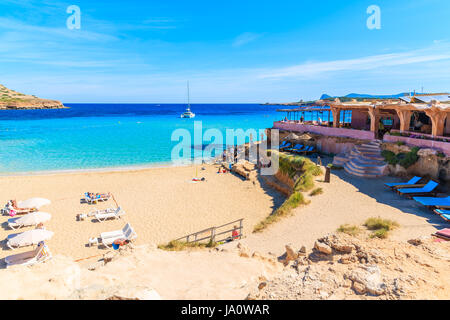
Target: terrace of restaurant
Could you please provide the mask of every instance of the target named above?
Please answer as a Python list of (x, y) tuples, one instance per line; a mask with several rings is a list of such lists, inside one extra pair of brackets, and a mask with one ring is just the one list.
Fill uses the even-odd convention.
[(436, 148), (450, 155), (450, 117), (448, 122), (446, 117), (450, 112), (450, 94), (427, 94), (402, 97), (398, 99), (365, 99), (361, 101), (352, 100), (347, 102), (342, 102), (338, 99), (328, 101), (320, 100), (316, 101), (316, 106), (299, 107), (294, 109), (281, 109), (277, 111), (285, 112), (284, 120), (274, 122), (274, 128), (298, 132), (309, 132), (329, 136), (345, 137), (368, 140), (379, 139), (388, 142), (396, 142), (401, 141), (414, 146)]

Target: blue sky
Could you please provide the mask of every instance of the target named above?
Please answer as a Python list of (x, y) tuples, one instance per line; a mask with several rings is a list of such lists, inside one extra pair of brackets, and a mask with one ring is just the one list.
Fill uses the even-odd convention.
[[(191, 83), (191, 98), (193, 103), (223, 102), (283, 102), (316, 99), (323, 93), (342, 95), (352, 92), (379, 94), (389, 94), (422, 89), (435, 92), (450, 91), (450, 0), (301, 1), (230, 0), (226, 1), (171, 1), (117, 1), (107, 0), (94, 1), (76, 0), (66, 1), (2, 0), (0, 4), (0, 83), (19, 91), (65, 102), (186, 102), (186, 80)], [(67, 15), (66, 10), (69, 5), (78, 5), (81, 10), (81, 30), (69, 30), (66, 26)], [(371, 4), (381, 8), (381, 30), (369, 30), (365, 22), (369, 16), (366, 11)]]

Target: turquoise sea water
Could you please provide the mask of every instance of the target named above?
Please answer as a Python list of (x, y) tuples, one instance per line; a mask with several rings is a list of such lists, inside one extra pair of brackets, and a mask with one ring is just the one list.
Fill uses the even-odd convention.
[(277, 107), (252, 104), (194, 104), (191, 108), (196, 115), (195, 119), (181, 119), (180, 114), (185, 110), (185, 105), (163, 104), (66, 104), (71, 109), (47, 110), (16, 110), (0, 111), (0, 174), (9, 174), (34, 172), (142, 166), (166, 164), (171, 164), (171, 150), (179, 141), (171, 141), (172, 132), (177, 129), (187, 129), (192, 135), (192, 142), (197, 150), (202, 148), (202, 143), (195, 145), (193, 139), (194, 121), (201, 121), (203, 131), (214, 127), (225, 135), (226, 129), (264, 129), (272, 126), (273, 121), (283, 118), (285, 114), (276, 112)]

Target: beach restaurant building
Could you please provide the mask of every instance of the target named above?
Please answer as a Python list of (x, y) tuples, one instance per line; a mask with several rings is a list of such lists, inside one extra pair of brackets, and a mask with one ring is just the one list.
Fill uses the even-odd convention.
[(440, 94), (420, 94), (409, 96), (404, 96), (397, 99), (352, 99), (344, 102), (337, 98), (333, 100), (319, 100), (314, 103), (290, 109), (279, 109), (278, 111), (286, 114), (283, 120), (274, 122), (273, 128), (283, 130), (298, 132), (307, 132), (330, 136), (344, 137), (367, 140), (379, 139), (388, 142), (403, 142), (409, 145), (440, 149), (450, 156), (450, 117), (446, 118), (450, 113), (450, 93)]

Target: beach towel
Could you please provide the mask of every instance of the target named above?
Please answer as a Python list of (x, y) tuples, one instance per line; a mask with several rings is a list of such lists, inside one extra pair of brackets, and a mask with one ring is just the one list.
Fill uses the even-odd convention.
[(450, 238), (450, 228), (447, 228), (440, 230), (436, 232), (436, 235), (448, 238), (449, 240)]

